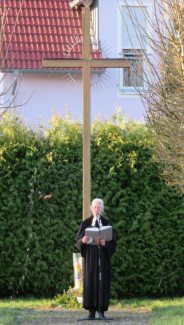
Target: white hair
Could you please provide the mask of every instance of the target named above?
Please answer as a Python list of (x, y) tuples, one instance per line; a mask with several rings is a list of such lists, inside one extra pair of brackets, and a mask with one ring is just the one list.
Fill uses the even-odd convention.
[(95, 202), (100, 202), (101, 208), (103, 213), (104, 211), (104, 203), (102, 199), (100, 198), (95, 198), (92, 202), (90, 207), (91, 211), (93, 206), (94, 206)]

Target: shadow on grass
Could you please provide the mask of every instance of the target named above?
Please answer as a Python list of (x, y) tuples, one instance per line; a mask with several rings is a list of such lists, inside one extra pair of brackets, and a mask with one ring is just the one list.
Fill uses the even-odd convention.
[(7, 325), (5, 324), (13, 325), (17, 325), (22, 317), (21, 314), (25, 312), (22, 309), (16, 308), (0, 307), (0, 325)]
[(153, 313), (153, 317), (155, 318), (155, 322), (152, 323), (156, 325), (162, 324), (165, 325), (165, 324), (170, 325), (184, 325), (184, 305), (177, 306), (173, 305), (169, 305), (167, 306), (157, 306), (153, 307), (152, 311)]

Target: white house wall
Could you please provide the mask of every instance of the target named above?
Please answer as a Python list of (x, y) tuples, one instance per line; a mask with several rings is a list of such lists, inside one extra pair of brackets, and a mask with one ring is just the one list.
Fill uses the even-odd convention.
[[(41, 117), (45, 124), (50, 119), (54, 111), (59, 114), (63, 116), (66, 114), (67, 110), (74, 114), (77, 118), (81, 118), (82, 114), (82, 104), (81, 81), (75, 84), (71, 82), (63, 80), (63, 76), (56, 74), (37, 73), (26, 73), (19, 77), (20, 82), (18, 92), (14, 102), (14, 106), (16, 106), (16, 112), (20, 115), (26, 120), (28, 124), (33, 125), (34, 123), (38, 124)], [(7, 84), (13, 82), (13, 78), (12, 74), (7, 74), (6, 80)]]
[[(18, 91), (14, 101), (15, 111), (20, 115), (31, 125), (39, 123), (41, 117), (45, 124), (52, 117), (53, 111), (64, 116), (68, 110), (74, 118), (82, 120), (83, 111), (82, 106), (82, 97), (81, 76), (74, 76), (73, 79), (69, 79), (65, 80), (64, 76), (56, 74), (30, 73), (26, 73), (19, 77)], [(96, 117), (109, 118), (114, 111), (121, 106), (127, 116), (137, 119), (141, 119), (143, 115), (143, 110), (141, 102), (137, 96), (120, 98), (117, 95), (117, 89), (116, 85), (117, 81), (117, 73), (116, 69), (108, 69), (102, 77), (92, 77), (91, 98), (91, 120), (94, 121)], [(5, 78), (5, 89), (14, 82), (13, 75), (9, 73)], [(11, 98), (11, 89), (7, 95), (5, 101)]]

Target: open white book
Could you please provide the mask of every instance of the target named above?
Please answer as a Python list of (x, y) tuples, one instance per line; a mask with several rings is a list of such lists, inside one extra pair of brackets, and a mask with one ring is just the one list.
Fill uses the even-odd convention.
[(87, 236), (91, 239), (88, 242), (88, 244), (96, 245), (96, 243), (94, 243), (94, 239), (97, 237), (101, 238), (105, 238), (106, 241), (108, 241), (112, 240), (112, 226), (101, 226), (100, 228), (94, 227), (90, 227), (85, 229), (85, 236)]

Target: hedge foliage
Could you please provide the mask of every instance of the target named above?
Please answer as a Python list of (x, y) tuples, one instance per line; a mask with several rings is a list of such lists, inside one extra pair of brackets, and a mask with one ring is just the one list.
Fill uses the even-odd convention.
[[(73, 283), (73, 270), (72, 253), (76, 250), (73, 245), (78, 228), (82, 218), (82, 127), (80, 123), (72, 120), (68, 117), (62, 118), (55, 115), (50, 122), (49, 127), (41, 126), (33, 131), (23, 124), (20, 119), (8, 116), (3, 119), (0, 124), (0, 277), (0, 296), (20, 295), (53, 296), (67, 290)], [(105, 205), (105, 216), (111, 220), (116, 230), (117, 250), (112, 260), (112, 296), (118, 298), (125, 296), (134, 296), (148, 295), (152, 296), (184, 294), (184, 199), (172, 189), (167, 187), (159, 177), (159, 166), (153, 162), (151, 146), (153, 141), (150, 130), (145, 124), (140, 125), (132, 121), (125, 123), (124, 115), (118, 114), (112, 117), (112, 121), (96, 121), (92, 126), (91, 146), (92, 164), (92, 197), (103, 197)]]

